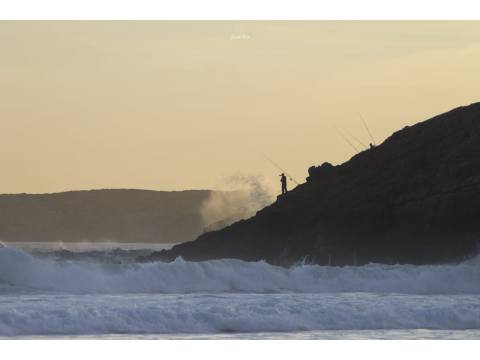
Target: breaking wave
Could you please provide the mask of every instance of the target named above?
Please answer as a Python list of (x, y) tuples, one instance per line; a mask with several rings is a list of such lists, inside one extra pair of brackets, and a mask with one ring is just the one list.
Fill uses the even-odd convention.
[(2, 247), (0, 251), (0, 293), (16, 291), (49, 291), (77, 294), (157, 293), (162, 294), (213, 293), (333, 293), (360, 292), (420, 294), (480, 294), (480, 269), (479, 258), (458, 264), (427, 266), (373, 264), (359, 267), (332, 267), (313, 265), (300, 265), (289, 268), (273, 266), (264, 262), (247, 262), (232, 259), (198, 262), (189, 262), (179, 259), (170, 263), (119, 263), (90, 261), (67, 258), (67, 260), (36, 255), (16, 248)]
[(160, 294), (92, 295), (59, 295), (55, 296), (35, 295), (23, 296), (19, 299), (7, 300), (0, 299), (0, 335), (7, 336), (41, 334), (157, 334), (195, 333), (199, 334), (261, 332), (285, 332), (327, 330), (413, 329), (480, 329), (480, 308), (477, 295), (386, 295), (363, 293), (345, 294), (206, 294), (170, 295)]

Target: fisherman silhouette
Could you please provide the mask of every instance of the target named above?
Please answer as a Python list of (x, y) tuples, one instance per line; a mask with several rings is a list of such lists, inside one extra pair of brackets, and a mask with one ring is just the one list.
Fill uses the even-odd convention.
[(281, 179), (282, 193), (282, 195), (287, 193), (287, 179), (284, 173), (283, 173), (280, 175)]

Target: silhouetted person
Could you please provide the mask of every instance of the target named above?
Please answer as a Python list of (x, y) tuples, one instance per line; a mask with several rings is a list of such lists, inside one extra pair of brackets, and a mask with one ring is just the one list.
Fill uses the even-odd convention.
[(370, 145), (370, 149), (372, 149), (376, 146), (375, 145), (374, 146), (371, 142), (369, 145)]
[(287, 193), (287, 179), (284, 173), (283, 173), (279, 176), (281, 176), (281, 180), (279, 181), (281, 181), (282, 191), (282, 195)]

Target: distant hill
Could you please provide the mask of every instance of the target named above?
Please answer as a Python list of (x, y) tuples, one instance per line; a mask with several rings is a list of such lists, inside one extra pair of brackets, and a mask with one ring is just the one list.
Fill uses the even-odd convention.
[(258, 212), (253, 218), (237, 222), (223, 229), (201, 235), (197, 240), (178, 245), (167, 251), (155, 253), (142, 260), (172, 260), (179, 256), (187, 260), (203, 260), (225, 258), (237, 258), (250, 261), (265, 260), (272, 263), (288, 265), (304, 259), (318, 264), (347, 265), (359, 265), (371, 262), (428, 264), (460, 260), (477, 252), (480, 247), (480, 102), (469, 106), (461, 107), (396, 132), (381, 144), (358, 154), (343, 164), (336, 166), (325, 163), (321, 166), (310, 168), (307, 181)]
[[(202, 211), (205, 205), (213, 195), (222, 198), (226, 209), (225, 214), (226, 219), (239, 211), (231, 201), (239, 199), (235, 192), (218, 192), (207, 190), (195, 190), (168, 192), (160, 191), (118, 189), (108, 190), (73, 191), (48, 194), (0, 194), (0, 241), (20, 241), (33, 242), (38, 241), (87, 242), (106, 241), (147, 243), (155, 242), (162, 243), (177, 243), (193, 239), (202, 233), (204, 228), (210, 226)], [(211, 221), (222, 220), (217, 218)]]

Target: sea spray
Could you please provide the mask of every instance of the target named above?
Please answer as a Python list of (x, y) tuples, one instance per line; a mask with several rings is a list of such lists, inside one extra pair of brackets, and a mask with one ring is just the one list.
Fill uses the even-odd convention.
[(265, 182), (265, 179), (259, 175), (250, 175), (238, 173), (224, 179), (222, 186), (231, 189), (236, 189), (228, 192), (222, 191), (212, 192), (209, 197), (202, 205), (200, 211), (206, 230), (210, 231), (219, 229), (239, 220), (248, 218), (254, 215), (259, 210), (272, 203), (274, 199), (274, 195)]

